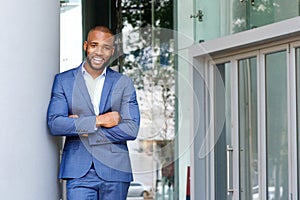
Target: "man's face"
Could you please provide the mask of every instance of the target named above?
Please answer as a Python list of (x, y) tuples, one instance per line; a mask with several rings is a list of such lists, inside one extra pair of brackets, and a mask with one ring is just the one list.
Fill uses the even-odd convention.
[(114, 40), (113, 36), (111, 34), (98, 31), (93, 31), (89, 33), (87, 41), (84, 42), (84, 50), (86, 51), (88, 67), (95, 71), (99, 71), (102, 73), (105, 67), (108, 63), (110, 59), (110, 58), (114, 52), (114, 45), (113, 47)]

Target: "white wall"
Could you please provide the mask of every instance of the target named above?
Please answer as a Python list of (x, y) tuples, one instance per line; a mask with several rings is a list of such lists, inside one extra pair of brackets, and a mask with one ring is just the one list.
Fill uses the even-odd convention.
[(60, 20), (60, 72), (65, 71), (78, 66), (82, 61), (82, 52), (83, 48), (82, 33), (82, 9), (81, 2), (71, 4), (71, 9), (66, 5), (61, 7)]
[(15, 200), (19, 199), (26, 200), (55, 200), (59, 199), (59, 190), (57, 178), (58, 158), (57, 140), (50, 136), (46, 124), (46, 113), (54, 74), (59, 71), (59, 1), (47, 1), (28, 0), (24, 1), (9, 1), (1, 2), (0, 11), (0, 27), (1, 25), (0, 38), (1, 43), (0, 52), (1, 57), (0, 66), (0, 128), (0, 199), (4, 199)]

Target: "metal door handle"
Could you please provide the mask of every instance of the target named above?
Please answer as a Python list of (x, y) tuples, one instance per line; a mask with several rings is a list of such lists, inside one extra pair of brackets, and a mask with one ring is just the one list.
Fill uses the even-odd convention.
[(230, 152), (234, 151), (233, 150), (233, 148), (228, 145), (226, 146), (227, 160), (227, 193), (231, 193), (235, 190), (234, 189), (230, 187), (230, 176), (231, 178), (230, 171)]

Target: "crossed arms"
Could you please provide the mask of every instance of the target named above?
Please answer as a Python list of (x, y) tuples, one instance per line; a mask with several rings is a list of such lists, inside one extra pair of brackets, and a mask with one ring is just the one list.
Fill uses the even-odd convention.
[(75, 109), (70, 109), (73, 95), (68, 93), (68, 87), (71, 88), (74, 86), (66, 86), (66, 84), (59, 75), (57, 75), (53, 85), (51, 99), (49, 104), (47, 116), (48, 126), (52, 135), (63, 136), (83, 136), (88, 138), (90, 145), (95, 145), (103, 143), (117, 142), (121, 142), (129, 140), (134, 140), (136, 137), (138, 132), (140, 120), (140, 115), (135, 92), (132, 81), (128, 78), (123, 78), (120, 85), (122, 90), (122, 95), (117, 96), (118, 99), (114, 99), (110, 102), (118, 102), (111, 104), (121, 105), (119, 106), (110, 105), (109, 111), (96, 116), (92, 113), (78, 113), (74, 112), (70, 113), (70, 110), (77, 110)]

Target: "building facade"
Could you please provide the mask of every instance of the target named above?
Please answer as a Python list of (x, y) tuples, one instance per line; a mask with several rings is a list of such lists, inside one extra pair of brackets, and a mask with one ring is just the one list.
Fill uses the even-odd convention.
[(299, 1), (218, 1), (210, 2), (198, 1), (192, 4), (194, 23), (191, 34), (197, 42), (189, 48), (188, 53), (190, 69), (189, 74), (192, 87), (191, 95), (194, 99), (186, 105), (192, 105), (191, 136), (190, 140), (193, 147), (191, 151), (191, 165), (192, 199), (295, 199), (299, 199), (299, 88), (299, 44), (300, 34)]

